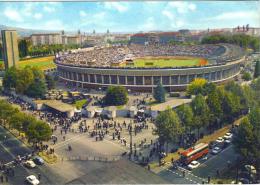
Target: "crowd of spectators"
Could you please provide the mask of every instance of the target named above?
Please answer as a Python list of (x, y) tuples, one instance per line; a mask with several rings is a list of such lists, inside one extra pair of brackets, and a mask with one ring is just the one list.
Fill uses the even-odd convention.
[(81, 49), (71, 52), (61, 52), (56, 55), (56, 62), (69, 65), (83, 66), (102, 67), (109, 67), (120, 66), (116, 65), (126, 60), (132, 60), (136, 58), (144, 57), (149, 56), (188, 56), (199, 57), (209, 59), (214, 58), (217, 62), (221, 63), (225, 60), (229, 60), (239, 57), (242, 49), (237, 46), (228, 44), (222, 45), (215, 45), (211, 44), (197, 45), (188, 46), (184, 45), (161, 45), (156, 44), (152, 45), (140, 45), (118, 46), (104, 47), (100, 48), (96, 48), (85, 50), (86, 49)]

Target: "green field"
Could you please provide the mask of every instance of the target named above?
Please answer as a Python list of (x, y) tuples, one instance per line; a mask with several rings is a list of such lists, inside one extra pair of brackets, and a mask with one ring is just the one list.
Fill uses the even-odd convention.
[(204, 60), (205, 59), (197, 58), (190, 58), (186, 57), (184, 58), (178, 57), (180, 58), (175, 57), (177, 58), (142, 58), (136, 59), (132, 62), (134, 63), (126, 63), (125, 66), (130, 67), (141, 67), (139, 68), (148, 67), (146, 68), (153, 67), (158, 67), (162, 68), (167, 67), (173, 67), (192, 66), (197, 66), (201, 65), (202, 60)]
[[(24, 68), (26, 66), (30, 66), (34, 67), (34, 66), (38, 67), (42, 70), (49, 69), (56, 67), (56, 66), (53, 61), (54, 56), (49, 56), (47, 57), (33, 58), (27, 59), (23, 59), (18, 62), (18, 67), (20, 68)], [(3, 63), (2, 59), (1, 61), (0, 59), (0, 63)]]
[(22, 68), (26, 66), (30, 66), (34, 67), (34, 66), (38, 67), (43, 70), (52, 68), (56, 67), (56, 66), (53, 61), (54, 56), (48, 56), (50, 57), (45, 57), (35, 58), (27, 59), (19, 61), (18, 66)]

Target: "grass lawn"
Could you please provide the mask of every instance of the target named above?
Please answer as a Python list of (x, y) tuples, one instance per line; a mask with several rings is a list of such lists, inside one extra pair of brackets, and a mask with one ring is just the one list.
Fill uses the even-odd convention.
[(146, 57), (144, 58), (139, 58), (135, 59), (133, 63), (127, 63), (124, 65), (131, 67), (131, 66), (138, 67), (173, 67), (192, 66), (196, 66), (203, 65), (207, 64), (207, 61), (205, 59), (192, 57)]
[(35, 58), (20, 60), (18, 64), (18, 66), (22, 68), (26, 66), (32, 66), (32, 67), (34, 66), (38, 67), (43, 70), (56, 67), (56, 66), (53, 61), (54, 57), (55, 56), (50, 56), (46, 57)]
[(83, 105), (87, 103), (87, 99), (82, 99), (84, 100), (79, 100), (74, 103), (73, 105), (76, 106), (77, 109), (81, 109)]

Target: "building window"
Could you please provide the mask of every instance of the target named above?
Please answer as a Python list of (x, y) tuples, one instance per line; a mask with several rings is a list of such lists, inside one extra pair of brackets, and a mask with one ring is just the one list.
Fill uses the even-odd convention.
[(109, 76), (111, 77), (111, 84), (117, 84), (117, 77), (118, 76), (114, 75)]
[(102, 79), (101, 75), (96, 75), (97, 84), (98, 83), (102, 83)]
[(88, 79), (88, 75), (86, 74), (84, 74), (84, 82), (88, 82), (89, 80)]
[(173, 85), (177, 85), (178, 83), (178, 76), (171, 76), (171, 84)]
[(82, 74), (80, 73), (78, 73), (78, 81), (82, 81)]
[(144, 77), (145, 81), (145, 85), (152, 85), (152, 77), (150, 76), (146, 76)]
[(159, 83), (161, 83), (161, 76), (154, 76), (153, 79), (153, 84), (156, 85)]
[(189, 83), (193, 81), (195, 79), (195, 75), (189, 75), (188, 80)]
[(211, 75), (211, 81), (215, 81), (216, 76), (216, 72), (212, 72)]
[(74, 71), (73, 74), (73, 80), (77, 80), (77, 75)]
[(186, 84), (187, 82), (187, 75), (181, 75), (180, 78), (180, 83), (182, 84)]
[(163, 85), (169, 85), (170, 83), (170, 77), (168, 76), (164, 76), (163, 75), (162, 80)]
[(211, 80), (208, 78), (210, 78), (210, 74), (209, 73), (205, 73), (204, 76), (204, 77), (207, 81)]
[(110, 84), (109, 75), (105, 75), (103, 76), (104, 82), (104, 84)]
[(221, 78), (221, 71), (218, 71), (217, 74), (217, 80), (220, 80)]
[(126, 81), (125, 76), (119, 76), (119, 83), (123, 85), (127, 84), (126, 83)]
[(127, 85), (134, 85), (134, 76), (127, 76)]
[(91, 83), (95, 83), (95, 75), (94, 74), (90, 74), (90, 81)]
[(143, 85), (143, 76), (136, 76), (136, 85)]

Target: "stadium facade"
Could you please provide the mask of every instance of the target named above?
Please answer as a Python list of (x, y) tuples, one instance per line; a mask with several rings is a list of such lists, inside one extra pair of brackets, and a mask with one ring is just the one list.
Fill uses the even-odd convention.
[(166, 90), (170, 92), (184, 90), (190, 82), (191, 82), (196, 78), (204, 78), (210, 82), (217, 83), (217, 84), (226, 82), (231, 80), (239, 74), (241, 69), (240, 68), (241, 64), (243, 64), (245, 57), (241, 55), (237, 56), (232, 55), (232, 58), (226, 58), (224, 62), (212, 64), (212, 63), (206, 66), (180, 67), (176, 68), (140, 68), (118, 67), (105, 67), (99, 66), (77, 65), (68, 64), (60, 61), (56, 58), (57, 69), (60, 79), (66, 83), (79, 87), (85, 88), (102, 89), (112, 85), (117, 86), (117, 85), (124, 86), (131, 91), (146, 92), (152, 92), (159, 82), (164, 86)]

